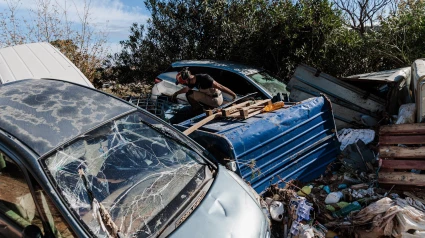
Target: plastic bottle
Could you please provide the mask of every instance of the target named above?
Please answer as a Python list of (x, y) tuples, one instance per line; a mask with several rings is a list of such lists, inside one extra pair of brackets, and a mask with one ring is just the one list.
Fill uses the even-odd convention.
[(335, 210), (335, 208), (331, 205), (326, 205), (326, 209), (332, 212), (336, 211)]
[(337, 206), (342, 209), (343, 208), (349, 205), (350, 205), (350, 203), (343, 201), (340, 202), (339, 203), (338, 201)]
[(268, 112), (276, 110), (281, 108), (284, 107), (284, 102), (282, 101), (278, 101), (280, 102), (276, 102), (270, 105), (265, 106), (262, 111), (264, 112)]
[(329, 195), (330, 191), (330, 187), (327, 185), (323, 187), (323, 191), (324, 189)]
[(284, 208), (283, 204), (279, 201), (273, 201), (270, 206), (270, 214), (272, 219), (276, 221), (282, 221), (284, 216), (283, 217), (284, 212)]
[(329, 194), (328, 194), (325, 200), (326, 205), (327, 204), (331, 204), (339, 202), (339, 201), (343, 196), (342, 192), (333, 192)]
[(309, 185), (305, 186), (300, 190), (297, 193), (298, 195), (303, 197), (311, 193), (311, 191), (313, 187), (312, 185)]
[(338, 189), (343, 189), (347, 188), (347, 184), (339, 184)]
[(353, 202), (347, 206), (346, 206), (338, 211), (337, 211), (332, 214), (336, 217), (344, 217), (348, 215), (349, 214), (354, 211), (361, 210), (362, 207), (361, 206), (357, 201), (355, 201)]

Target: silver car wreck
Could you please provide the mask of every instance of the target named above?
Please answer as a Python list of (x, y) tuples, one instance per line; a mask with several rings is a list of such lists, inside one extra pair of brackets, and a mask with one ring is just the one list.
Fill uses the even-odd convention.
[(36, 229), (35, 237), (225, 237), (270, 237), (268, 218), (263, 214), (259, 195), (238, 176), (217, 163), (209, 153), (192, 140), (161, 120), (127, 102), (90, 88), (58, 80), (23, 80), (0, 86), (0, 160), (0, 181), (19, 184), (30, 196), (24, 206), (9, 190), (15, 185), (0, 186), (0, 237), (19, 237)]

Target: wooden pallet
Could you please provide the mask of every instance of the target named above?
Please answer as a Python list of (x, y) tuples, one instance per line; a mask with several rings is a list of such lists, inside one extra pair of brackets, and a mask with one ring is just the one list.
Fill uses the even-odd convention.
[(188, 135), (214, 119), (221, 117), (229, 118), (246, 119), (258, 114), (262, 112), (262, 110), (266, 105), (270, 105), (272, 104), (270, 99), (265, 99), (267, 100), (251, 101), (243, 102), (221, 110), (222, 111), (207, 110), (206, 113), (207, 117), (206, 117), (192, 126), (187, 129), (183, 132), (186, 135)]
[[(409, 172), (413, 169), (420, 170), (425, 170), (425, 145), (421, 146), (425, 143), (425, 123), (419, 124), (408, 124), (396, 125), (382, 126), (379, 133), (380, 137), (379, 142), (379, 152), (381, 160), (381, 168), (379, 174), (379, 183), (384, 184), (406, 185), (425, 186), (425, 174), (418, 174)], [(400, 147), (399, 144), (408, 145), (408, 147)]]

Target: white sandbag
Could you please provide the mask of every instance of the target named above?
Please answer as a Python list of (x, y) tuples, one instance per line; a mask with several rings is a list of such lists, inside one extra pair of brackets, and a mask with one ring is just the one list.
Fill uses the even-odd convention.
[(395, 124), (411, 124), (415, 123), (416, 113), (416, 108), (415, 103), (410, 103), (408, 104), (404, 104), (400, 106), (398, 114), (398, 118)]

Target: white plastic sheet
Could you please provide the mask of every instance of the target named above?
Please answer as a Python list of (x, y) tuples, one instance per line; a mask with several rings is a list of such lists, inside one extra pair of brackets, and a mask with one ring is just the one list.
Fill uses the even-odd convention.
[(339, 142), (341, 142), (340, 150), (343, 151), (348, 145), (356, 143), (358, 140), (362, 140), (365, 144), (367, 144), (373, 141), (375, 136), (375, 131), (370, 129), (357, 129), (345, 128), (339, 131), (338, 132), (338, 138)]
[(416, 108), (415, 103), (408, 103), (410, 104), (405, 104), (401, 105), (399, 109), (398, 118), (395, 124), (410, 124), (415, 123), (416, 113)]

